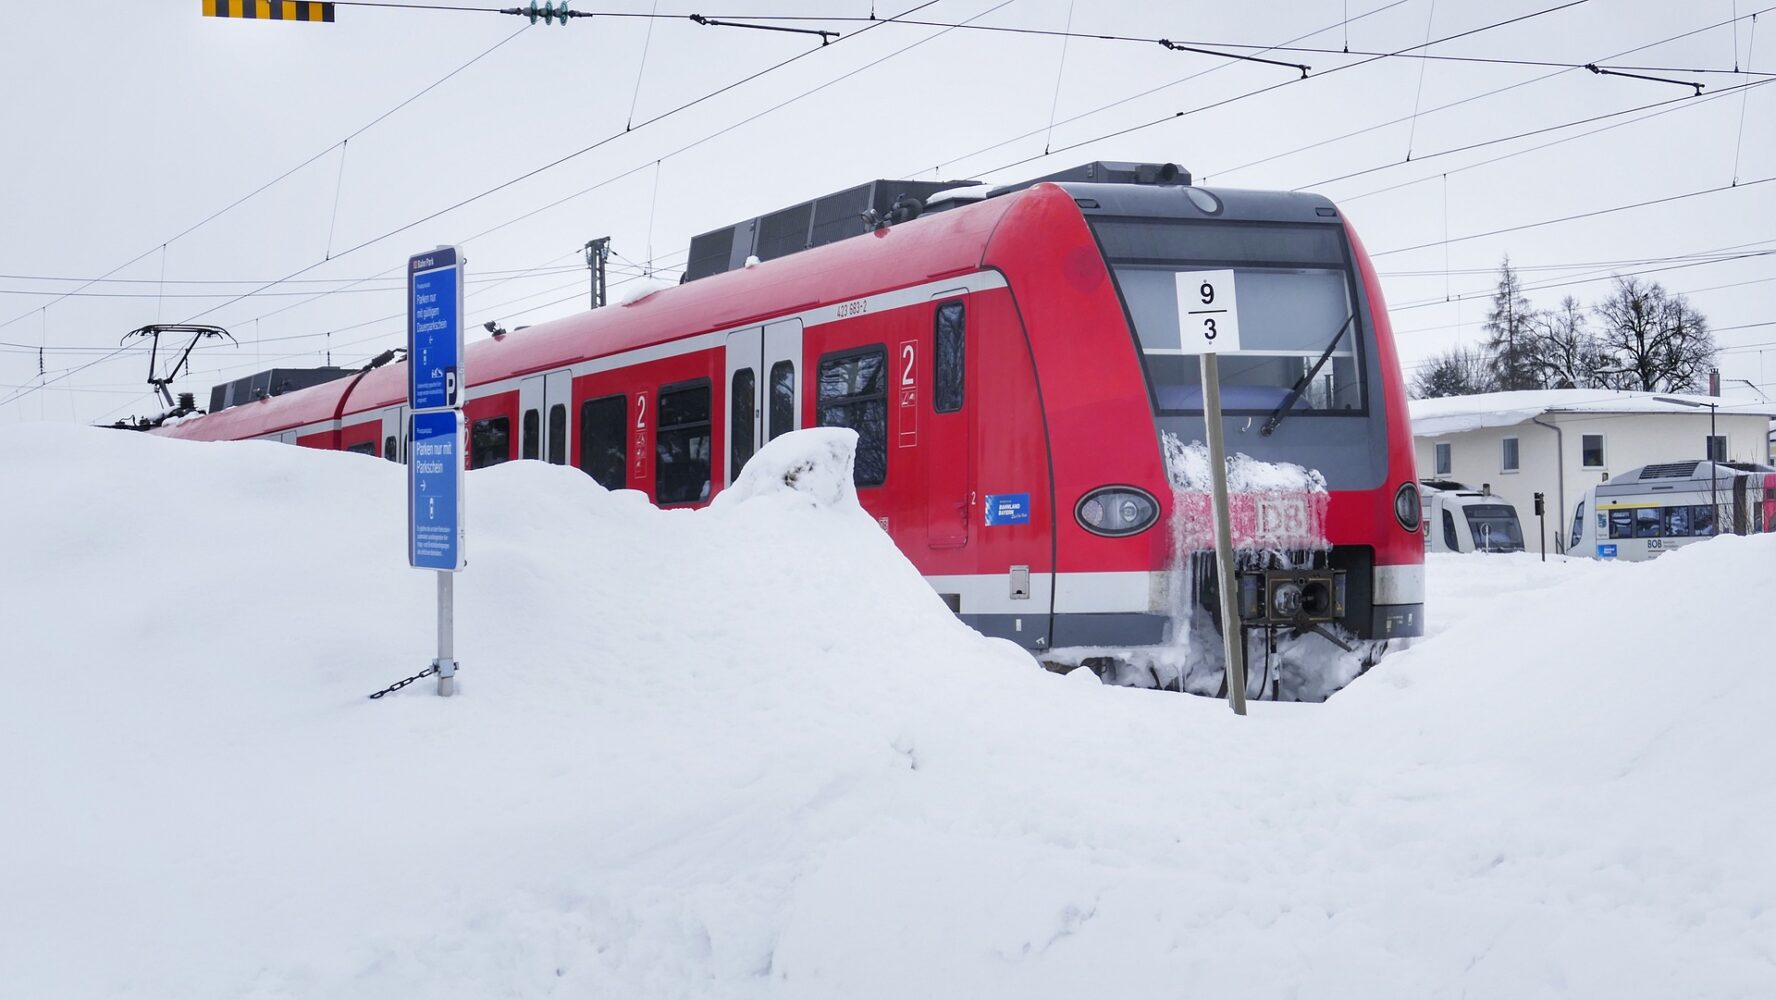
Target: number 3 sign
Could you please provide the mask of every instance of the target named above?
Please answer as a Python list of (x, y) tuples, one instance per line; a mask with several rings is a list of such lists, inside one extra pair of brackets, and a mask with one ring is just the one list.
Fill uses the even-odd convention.
[(1180, 324), (1181, 346), (1185, 354), (1228, 353), (1240, 351), (1240, 338), (1234, 274), (1232, 270), (1181, 271), (1175, 274)]

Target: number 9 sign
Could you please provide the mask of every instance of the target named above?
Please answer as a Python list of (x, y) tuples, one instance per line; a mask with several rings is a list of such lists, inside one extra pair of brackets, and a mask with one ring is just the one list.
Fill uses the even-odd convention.
[(1228, 353), (1240, 351), (1240, 339), (1234, 271), (1224, 270), (1178, 272), (1175, 276), (1180, 328), (1180, 344), (1185, 354)]

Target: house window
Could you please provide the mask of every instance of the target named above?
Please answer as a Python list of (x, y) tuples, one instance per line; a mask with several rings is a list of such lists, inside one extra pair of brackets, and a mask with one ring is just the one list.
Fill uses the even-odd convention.
[(1514, 473), (1519, 471), (1519, 438), (1513, 436), (1503, 438), (1501, 444), (1502, 451), (1501, 460), (1501, 470), (1506, 473)]
[(1582, 466), (1586, 468), (1604, 468), (1605, 464), (1604, 441), (1604, 434), (1583, 434), (1581, 440)]
[(1725, 435), (1714, 435), (1706, 438), (1706, 445), (1707, 459), (1716, 462), (1727, 462), (1727, 440)]
[(818, 419), (820, 426), (839, 426), (853, 428), (859, 435), (854, 467), (854, 481), (857, 486), (877, 486), (885, 482), (887, 468), (887, 376), (885, 347), (874, 346), (821, 358), (818, 375)]
[(1434, 456), (1435, 474), (1440, 477), (1446, 477), (1452, 475), (1452, 463), (1451, 444), (1447, 442), (1441, 442), (1434, 445)]

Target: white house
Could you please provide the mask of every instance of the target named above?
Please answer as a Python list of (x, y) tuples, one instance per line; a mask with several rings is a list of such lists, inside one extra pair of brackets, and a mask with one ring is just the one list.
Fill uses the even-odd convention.
[(1418, 472), (1422, 479), (1452, 479), (1478, 488), (1484, 486), (1516, 506), (1531, 548), (1536, 548), (1537, 529), (1532, 498), (1537, 491), (1546, 496), (1549, 548), (1554, 551), (1578, 500), (1589, 487), (1641, 465), (1708, 458), (1711, 413), (1714, 457), (1730, 462), (1769, 463), (1771, 418), (1776, 415), (1776, 404), (1732, 402), (1717, 397), (1575, 389), (1503, 392), (1419, 400), (1410, 402)]

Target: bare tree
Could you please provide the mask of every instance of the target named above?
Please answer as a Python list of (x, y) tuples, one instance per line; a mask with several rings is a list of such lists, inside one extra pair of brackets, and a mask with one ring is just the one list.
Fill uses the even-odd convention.
[(1689, 305), (1684, 296), (1668, 294), (1657, 282), (1644, 282), (1634, 276), (1618, 277), (1611, 295), (1595, 308), (1602, 327), (1597, 341), (1603, 355), (1597, 370), (1599, 381), (1607, 387), (1659, 392), (1674, 392), (1701, 389), (1718, 351), (1704, 317)]
[(1541, 387), (1534, 372), (1531, 323), (1535, 314), (1523, 292), (1521, 279), (1511, 266), (1507, 255), (1501, 263), (1500, 275), (1488, 314), (1482, 328), (1488, 335), (1486, 349), (1495, 361), (1497, 390), (1533, 389)]
[(1538, 385), (1547, 388), (1605, 388), (1598, 371), (1606, 364), (1603, 350), (1587, 326), (1585, 312), (1579, 302), (1569, 294), (1556, 309), (1535, 313), (1530, 322), (1530, 342), (1527, 363)]
[(1445, 353), (1434, 357), (1415, 373), (1410, 386), (1411, 394), (1414, 398), (1434, 398), (1475, 394), (1494, 391), (1498, 388), (1494, 363), (1483, 351), (1457, 346)]

